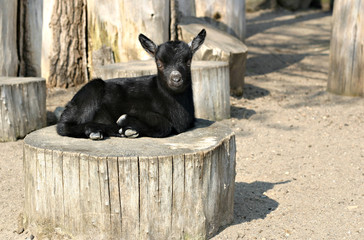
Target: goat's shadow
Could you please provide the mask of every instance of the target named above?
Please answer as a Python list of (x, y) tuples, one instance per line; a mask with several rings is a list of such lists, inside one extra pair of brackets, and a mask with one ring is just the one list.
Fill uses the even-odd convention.
[(285, 184), (292, 181), (288, 180), (280, 182), (272, 183), (268, 182), (256, 181), (251, 183), (237, 182), (235, 184), (234, 207), (234, 221), (229, 225), (225, 226), (219, 230), (218, 234), (229, 226), (243, 223), (258, 219), (263, 219), (272, 212), (276, 210), (279, 205), (277, 201), (266, 196), (264, 193), (269, 190), (274, 188), (276, 185)]

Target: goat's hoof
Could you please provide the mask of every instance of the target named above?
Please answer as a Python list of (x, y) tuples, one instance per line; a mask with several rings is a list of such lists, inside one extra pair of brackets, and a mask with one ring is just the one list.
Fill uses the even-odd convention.
[(140, 135), (139, 134), (136, 130), (131, 129), (127, 129), (126, 131), (125, 129), (124, 135), (129, 138), (136, 138)]
[(103, 138), (103, 134), (99, 132), (91, 132), (89, 136), (90, 139), (95, 140), (102, 140)]
[(118, 126), (122, 126), (123, 124), (123, 120), (124, 122), (127, 116), (127, 114), (124, 114), (120, 116), (116, 122), (116, 123)]

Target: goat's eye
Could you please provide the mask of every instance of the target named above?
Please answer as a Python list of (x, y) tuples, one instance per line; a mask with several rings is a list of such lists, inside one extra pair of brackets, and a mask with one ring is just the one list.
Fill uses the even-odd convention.
[(191, 65), (191, 60), (188, 60), (186, 64), (189, 68)]
[(163, 68), (163, 63), (159, 60), (156, 61), (157, 66), (159, 69)]

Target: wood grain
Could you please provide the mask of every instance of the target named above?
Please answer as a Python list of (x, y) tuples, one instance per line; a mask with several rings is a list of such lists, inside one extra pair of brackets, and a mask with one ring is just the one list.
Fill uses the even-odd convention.
[(355, 0), (351, 1), (347, 0), (337, 0), (334, 5), (333, 22), (333, 27), (330, 48), (330, 53), (329, 74), (327, 90), (331, 92), (342, 95), (357, 96), (364, 96), (364, 19), (362, 15), (364, 11), (364, 0)]
[(205, 239), (216, 233), (221, 226), (228, 224), (233, 220), (233, 200), (235, 173), (235, 138), (230, 129), (222, 124), (198, 120), (196, 128), (182, 134), (162, 139), (142, 138), (136, 139), (111, 138), (104, 141), (95, 141), (57, 136), (54, 126), (39, 130), (28, 135), (24, 142), (25, 204), (25, 214), (29, 230), (38, 237), (50, 238), (62, 235), (77, 239)]
[(27, 78), (5, 77), (0, 77), (0, 141), (14, 141), (19, 138), (23, 137), (30, 132), (43, 127), (46, 126), (46, 91), (45, 80), (41, 78)]

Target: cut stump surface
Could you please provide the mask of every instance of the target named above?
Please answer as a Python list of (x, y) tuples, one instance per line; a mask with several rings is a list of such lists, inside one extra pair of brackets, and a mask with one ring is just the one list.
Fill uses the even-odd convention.
[(30, 231), (39, 237), (50, 237), (56, 234), (66, 235), (76, 239), (204, 239), (216, 233), (221, 226), (231, 223), (233, 219), (234, 183), (235, 179), (235, 137), (231, 130), (221, 123), (215, 123), (205, 120), (198, 120), (194, 129), (178, 135), (160, 139), (150, 138), (127, 139), (123, 138), (111, 138), (101, 141), (57, 136), (54, 125), (34, 132), (26, 137), (24, 143), (25, 199), (25, 214)]

